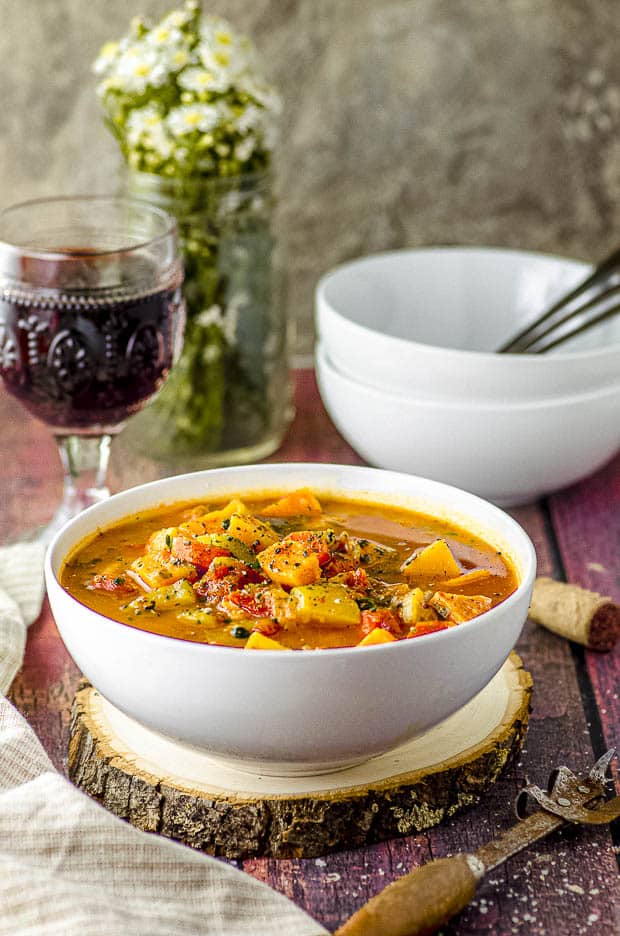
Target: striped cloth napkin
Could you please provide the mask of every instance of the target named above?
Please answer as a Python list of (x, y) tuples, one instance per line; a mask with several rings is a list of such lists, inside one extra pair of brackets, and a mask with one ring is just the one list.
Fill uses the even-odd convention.
[[(138, 831), (105, 811), (56, 771), (29, 726), (12, 705), (0, 694), (0, 936), (264, 936), (323, 936), (328, 932), (283, 896), (228, 865), (163, 838)], [(39, 615), (43, 593), (42, 548), (35, 544), (0, 548), (0, 693), (6, 692), (22, 662), (28, 625)]]

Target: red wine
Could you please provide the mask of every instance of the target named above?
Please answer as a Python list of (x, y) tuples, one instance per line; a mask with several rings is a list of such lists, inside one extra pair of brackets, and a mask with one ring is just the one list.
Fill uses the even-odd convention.
[(0, 291), (0, 374), (8, 391), (20, 400), (32, 414), (62, 433), (107, 432), (120, 428), (125, 419), (142, 408), (163, 384), (172, 365), (180, 333), (182, 310), (180, 287), (175, 284), (164, 288), (156, 287), (127, 296), (127, 289), (113, 297), (83, 291), (78, 294), (47, 288), (44, 293), (28, 289)]

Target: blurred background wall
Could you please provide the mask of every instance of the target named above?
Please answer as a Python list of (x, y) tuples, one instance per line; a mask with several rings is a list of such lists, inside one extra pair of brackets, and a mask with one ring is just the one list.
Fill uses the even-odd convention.
[[(592, 259), (602, 256), (617, 240), (620, 215), (620, 22), (617, 0), (212, 0), (204, 0), (204, 9), (222, 15), (253, 38), (263, 56), (266, 74), (279, 88), (285, 101), (278, 169), (280, 196), (276, 230), (286, 250), (287, 309), (297, 324), (297, 352), (311, 351), (313, 288), (320, 274), (340, 261), (373, 251), (409, 246), (463, 243), (517, 246)], [(101, 122), (90, 65), (103, 42), (123, 35), (133, 14), (157, 17), (176, 5), (174, 0), (0, 0), (0, 167), (0, 208), (21, 199), (57, 193), (104, 192), (115, 189), (120, 162), (115, 144)]]

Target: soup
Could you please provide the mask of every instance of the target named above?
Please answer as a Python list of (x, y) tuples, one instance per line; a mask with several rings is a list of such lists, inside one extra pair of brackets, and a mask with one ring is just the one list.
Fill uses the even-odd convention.
[(379, 644), (417, 637), (463, 624), (505, 600), (519, 585), (511, 563), (501, 552), (468, 531), (422, 514), (361, 501), (317, 496), (307, 489), (262, 499), (235, 497), (223, 503), (172, 505), (134, 515), (102, 531), (75, 549), (61, 570), (61, 584), (76, 599), (100, 613), (132, 627), (184, 640), (249, 649), (298, 650)]

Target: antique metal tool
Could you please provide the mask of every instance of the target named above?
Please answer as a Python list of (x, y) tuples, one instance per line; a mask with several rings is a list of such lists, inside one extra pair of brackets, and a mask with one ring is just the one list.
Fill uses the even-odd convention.
[[(620, 795), (605, 802), (605, 774), (615, 752), (613, 748), (599, 759), (586, 776), (577, 776), (565, 767), (556, 768), (550, 775), (546, 792), (534, 785), (528, 785), (520, 792), (515, 805), (517, 815), (521, 821), (471, 854), (462, 854), (431, 862), (398, 879), (369, 901), (338, 929), (335, 936), (423, 936), (433, 933), (470, 902), (485, 874), (518, 852), (554, 831), (570, 823), (605, 824), (620, 816)], [(527, 816), (527, 807), (530, 799), (539, 805), (539, 810)]]

